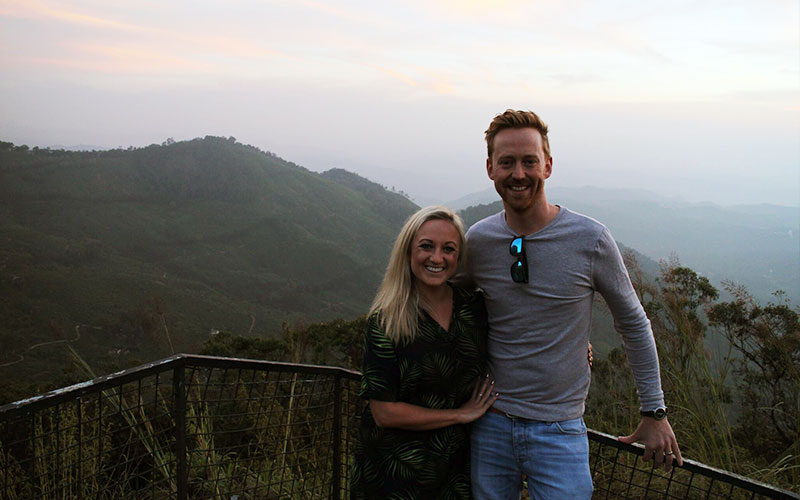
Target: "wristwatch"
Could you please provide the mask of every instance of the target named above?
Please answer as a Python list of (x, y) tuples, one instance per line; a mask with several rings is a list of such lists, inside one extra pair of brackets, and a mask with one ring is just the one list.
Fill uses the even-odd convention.
[(640, 412), (642, 416), (647, 416), (659, 421), (664, 419), (667, 415), (667, 407), (661, 407), (654, 410), (648, 411), (642, 411)]

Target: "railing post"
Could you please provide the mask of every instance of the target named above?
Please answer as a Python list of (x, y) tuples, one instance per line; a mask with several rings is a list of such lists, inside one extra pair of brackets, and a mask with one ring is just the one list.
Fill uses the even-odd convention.
[(334, 394), (333, 409), (334, 413), (333, 420), (333, 460), (332, 483), (331, 500), (339, 500), (341, 497), (341, 474), (342, 462), (341, 458), (342, 448), (342, 427), (341, 423), (342, 405), (342, 387), (341, 389), (342, 377), (337, 373), (334, 377)]
[(83, 458), (83, 422), (82, 399), (80, 396), (76, 398), (77, 408), (77, 435), (78, 433), (77, 442), (77, 469), (76, 473), (77, 481), (77, 500), (83, 500), (83, 488), (84, 488), (82, 468)]
[(188, 496), (187, 488), (188, 484), (187, 456), (186, 451), (186, 402), (185, 379), (185, 363), (183, 359), (178, 359), (173, 372), (173, 380), (175, 419), (176, 463), (177, 487), (177, 496), (178, 500), (187, 500)]

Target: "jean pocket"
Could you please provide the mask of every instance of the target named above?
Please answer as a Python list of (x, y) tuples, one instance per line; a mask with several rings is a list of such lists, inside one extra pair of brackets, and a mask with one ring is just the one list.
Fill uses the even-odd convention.
[(553, 426), (562, 434), (573, 435), (579, 435), (586, 434), (587, 430), (584, 422), (581, 416), (579, 418), (557, 422), (553, 422)]

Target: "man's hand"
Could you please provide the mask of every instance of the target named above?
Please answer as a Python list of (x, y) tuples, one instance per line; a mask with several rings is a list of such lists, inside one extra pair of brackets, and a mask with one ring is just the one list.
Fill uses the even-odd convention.
[(645, 446), (644, 461), (653, 459), (655, 468), (663, 465), (666, 472), (671, 470), (673, 463), (682, 466), (683, 462), (680, 450), (675, 435), (667, 418), (659, 420), (649, 417), (643, 417), (633, 434), (619, 437), (620, 442), (631, 444), (638, 442)]

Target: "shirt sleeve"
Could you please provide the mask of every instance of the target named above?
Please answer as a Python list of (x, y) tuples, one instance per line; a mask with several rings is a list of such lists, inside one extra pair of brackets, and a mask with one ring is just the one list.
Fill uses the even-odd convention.
[(664, 396), (661, 385), (660, 372), (656, 346), (650, 322), (633, 287), (618, 247), (608, 230), (604, 229), (598, 241), (592, 271), (595, 288), (601, 293), (613, 316), (615, 329), (622, 337), (625, 351), (634, 376), (642, 410), (650, 410), (664, 406)]
[(394, 344), (386, 335), (381, 326), (377, 312), (369, 317), (365, 334), (364, 351), (360, 396), (365, 399), (370, 399), (393, 402), (399, 400), (400, 388), (400, 374), (397, 356)]

